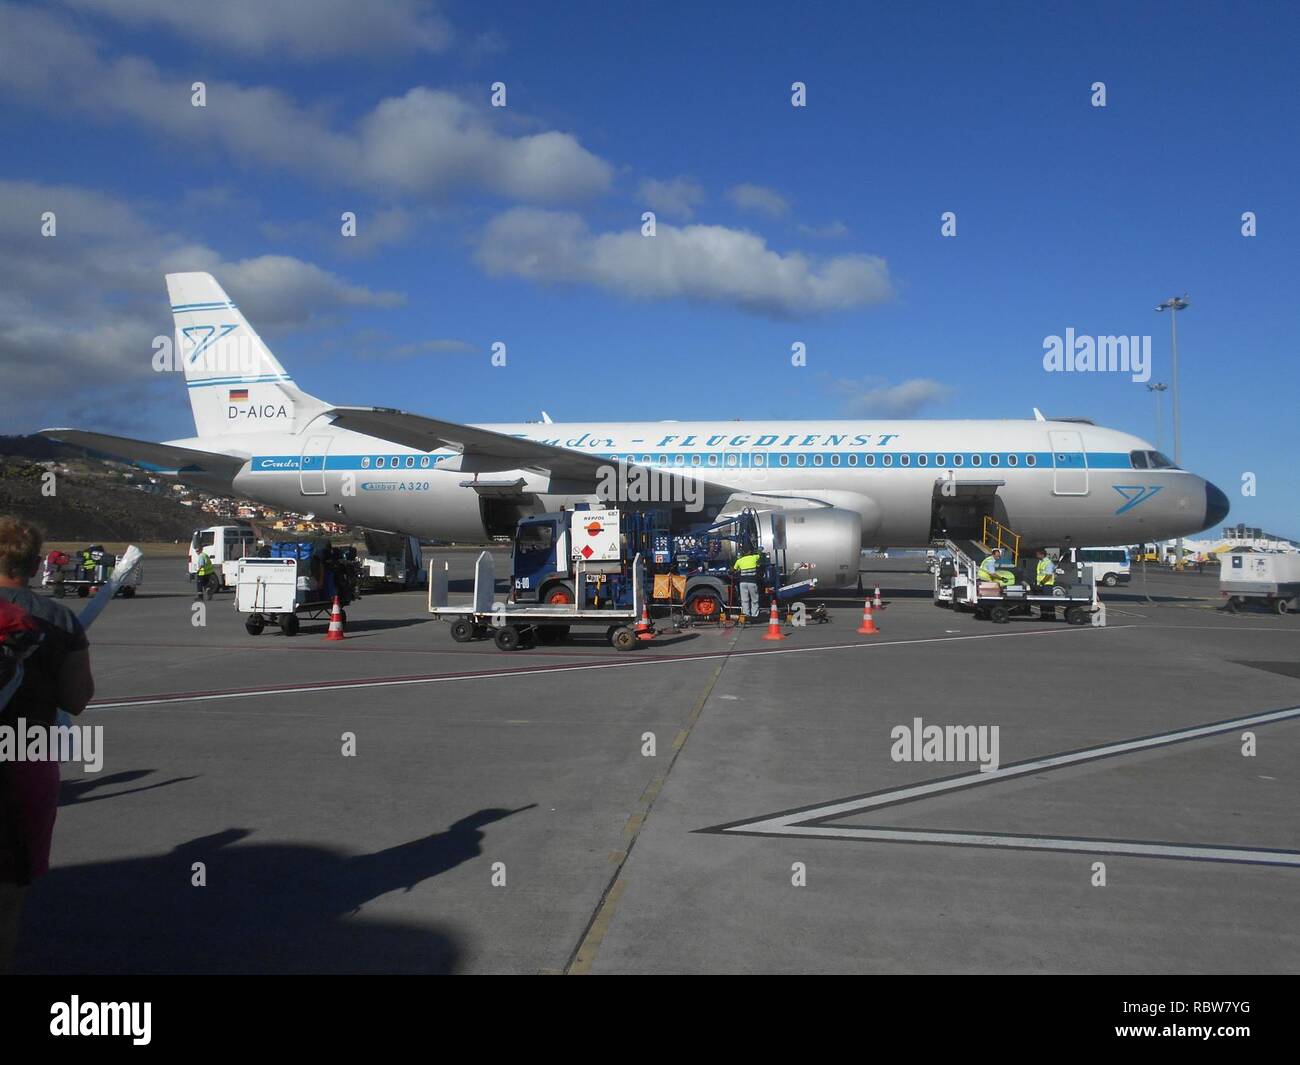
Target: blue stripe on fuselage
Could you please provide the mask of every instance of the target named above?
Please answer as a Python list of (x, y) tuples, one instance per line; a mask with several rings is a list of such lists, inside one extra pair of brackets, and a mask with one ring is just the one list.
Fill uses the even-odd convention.
[[(1129, 453), (976, 452), (786, 451), (644, 451), (632, 450), (582, 452), (597, 458), (676, 470), (708, 471), (742, 468), (912, 470), (918, 469), (980, 471), (1076, 469), (1107, 470), (1133, 470)], [(320, 456), (276, 455), (251, 457), (252, 472), (320, 471), (415, 472), (437, 468), (438, 463), (456, 454), (387, 453), (360, 455), (327, 455), (322, 466)], [(763, 455), (763, 462), (753, 462), (753, 455)], [(423, 458), (431, 459), (427, 466), (421, 465)], [(698, 455), (698, 465), (691, 460)]]

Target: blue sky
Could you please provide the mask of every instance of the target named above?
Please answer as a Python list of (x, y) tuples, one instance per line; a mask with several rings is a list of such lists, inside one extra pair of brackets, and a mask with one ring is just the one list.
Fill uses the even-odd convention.
[[(1, 432), (65, 423), (158, 439), (191, 433), (178, 382), (148, 372), (151, 338), (170, 331), (162, 270), (212, 269), (305, 389), (342, 402), (393, 405), (463, 421), (555, 420), (774, 417), (1011, 417), (1076, 414), (1155, 439), (1154, 400), (1124, 373), (1046, 374), (1041, 362), (1049, 334), (1153, 335), (1155, 380), (1170, 381), (1168, 322), (1154, 304), (1187, 291), (1193, 304), (1180, 318), (1184, 463), (1228, 491), (1235, 519), (1300, 536), (1295, 463), (1297, 174), (1296, 11), (1277, 4), (1080, 5), (498, 4), (319, 1), (305, 22), (302, 5), (234, 0), (225, 17), (195, 0), (68, 0), (0, 5), (0, 365), (28, 402), (6, 400)], [(653, 207), (659, 220), (654, 255), (645, 255), (639, 216)], [(58, 211), (59, 236), (33, 237), (41, 210)], [(339, 214), (358, 212), (359, 238), (339, 236)], [(188, 106), (192, 81), (208, 82), (208, 108)], [(807, 83), (808, 107), (790, 107), (791, 82)], [(489, 366), (492, 342), (507, 343), (508, 367)], [(940, 237), (942, 212), (956, 212), (957, 237)], [(507, 107), (487, 105), (495, 81), (506, 83)], [(793, 342), (807, 344), (808, 366), (789, 365)], [(1241, 236), (1242, 212), (1257, 214), (1258, 236)], [(1258, 475), (1258, 496), (1240, 496), (1244, 472)], [(1090, 106), (1095, 81), (1106, 84), (1106, 107)], [(1162, 446), (1173, 452), (1167, 392)]]

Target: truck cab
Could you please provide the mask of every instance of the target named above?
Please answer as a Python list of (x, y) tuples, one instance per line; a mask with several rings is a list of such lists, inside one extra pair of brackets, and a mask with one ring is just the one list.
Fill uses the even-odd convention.
[(257, 553), (257, 537), (249, 526), (214, 526), (197, 530), (193, 533), (189, 550), (187, 571), (191, 580), (195, 576), (199, 555), (205, 551), (214, 565), (214, 574), (219, 586), (224, 588), (234, 586), (233, 569), (229, 569), (223, 565)]

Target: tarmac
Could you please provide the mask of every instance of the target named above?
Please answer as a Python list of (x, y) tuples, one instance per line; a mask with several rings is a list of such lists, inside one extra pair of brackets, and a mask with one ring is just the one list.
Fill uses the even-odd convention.
[[(1106, 594), (1106, 628), (1022, 619), (1001, 626), (933, 606), (928, 575), (864, 555), (864, 584), (883, 589), (878, 635), (860, 636), (861, 596), (827, 596), (830, 623), (786, 628), (784, 642), (763, 641), (765, 626), (691, 629), (618, 653), (597, 635), (505, 654), (488, 641), (456, 645), (417, 592), (367, 595), (351, 606), (346, 640), (325, 642), (326, 618), (304, 622), (299, 636), (248, 635), (226, 592), (196, 615), (182, 560), (157, 560), (135, 599), (114, 601), (90, 630), (97, 697), (80, 723), (103, 726), (104, 767), (97, 775), (67, 765), (50, 873), (31, 888), (15, 973), (342, 972), (616, 973), (803, 972), (1281, 973), (1300, 969), (1295, 903), (1300, 886), (1300, 618), (1220, 612), (1216, 577), (1153, 572)], [(897, 734), (931, 725), (997, 728), (997, 770), (951, 749), (946, 761), (897, 759), (926, 752)], [(474, 553), (439, 553), (464, 591)]]

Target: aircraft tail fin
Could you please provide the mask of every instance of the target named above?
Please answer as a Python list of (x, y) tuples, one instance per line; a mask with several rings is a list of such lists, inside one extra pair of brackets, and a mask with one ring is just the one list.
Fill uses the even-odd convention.
[(330, 406), (300, 390), (212, 275), (201, 272), (166, 274), (166, 281), (175, 327), (175, 352), (183, 367), (198, 438), (267, 432), (295, 432)]

